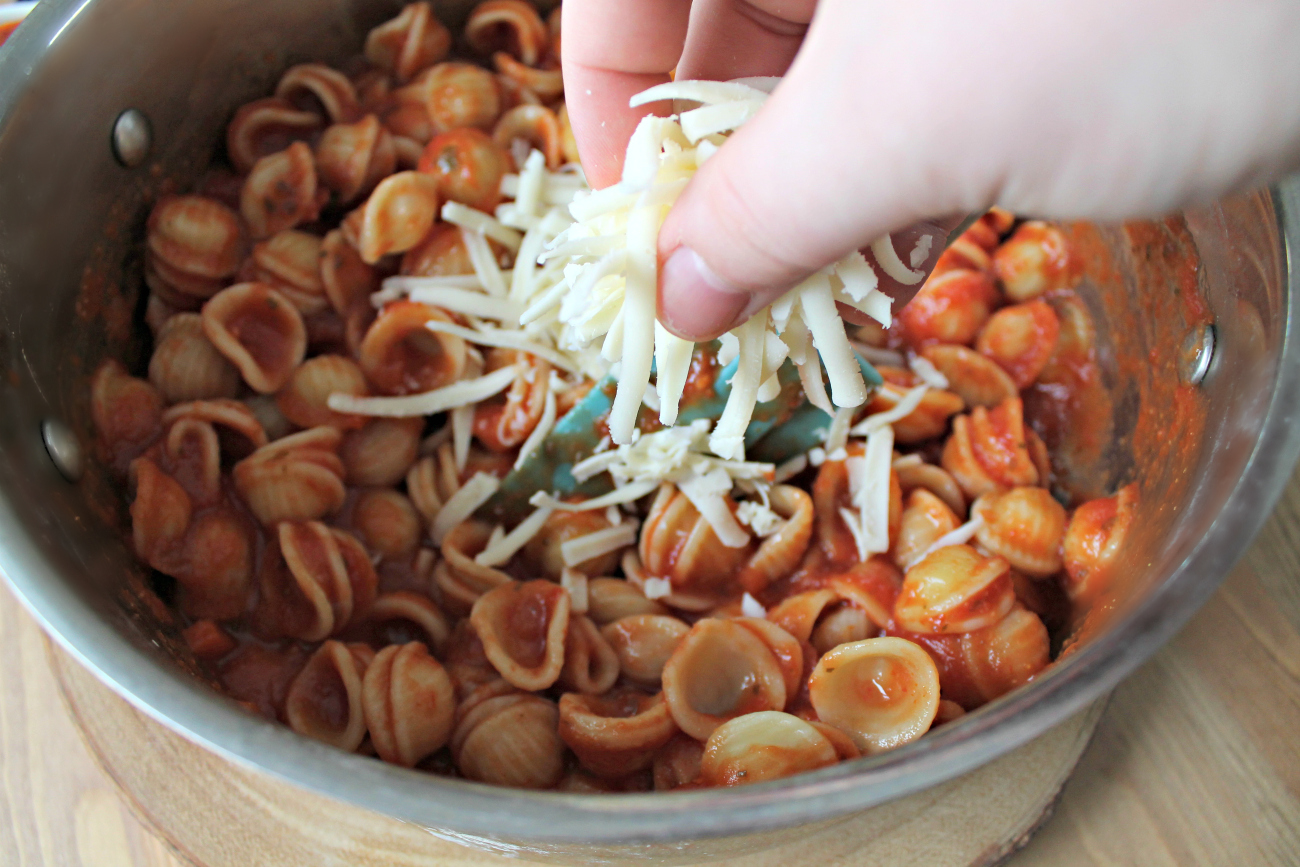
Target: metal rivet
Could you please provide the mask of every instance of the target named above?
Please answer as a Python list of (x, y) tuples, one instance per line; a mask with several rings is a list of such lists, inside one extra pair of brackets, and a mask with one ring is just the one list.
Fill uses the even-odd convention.
[(57, 420), (50, 419), (43, 422), (41, 429), (44, 443), (50, 458), (64, 478), (70, 482), (77, 482), (85, 472), (84, 455), (80, 442), (68, 426)]
[(1180, 353), (1180, 374), (1185, 383), (1197, 386), (1203, 381), (1209, 370), (1214, 356), (1216, 336), (1214, 326), (1206, 324), (1195, 328), (1185, 337)]
[(112, 134), (112, 145), (115, 157), (124, 166), (129, 168), (137, 166), (144, 162), (150, 152), (152, 141), (151, 125), (146, 115), (137, 109), (127, 109), (120, 114), (114, 124)]

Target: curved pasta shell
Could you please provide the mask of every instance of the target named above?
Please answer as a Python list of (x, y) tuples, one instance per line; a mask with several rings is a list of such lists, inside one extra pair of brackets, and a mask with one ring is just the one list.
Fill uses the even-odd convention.
[(274, 562), (262, 570), (260, 606), (264, 615), (275, 623), (278, 633), (306, 641), (318, 641), (341, 630), (350, 619), (354, 608), (353, 587), (336, 540), (328, 527), (315, 521), (306, 523), (282, 522), (278, 529), (279, 552), (283, 559), (284, 569)]
[(314, 112), (301, 110), (282, 97), (268, 97), (244, 104), (236, 112), (227, 129), (226, 139), (227, 153), (236, 171), (242, 175), (248, 174), (261, 159), (284, 150), (293, 142), (308, 140), (320, 131), (323, 124), (321, 117)]
[(253, 238), (267, 238), (279, 232), (316, 219), (325, 201), (324, 191), (318, 189), (314, 158), (310, 146), (297, 140), (283, 150), (259, 159), (248, 174), (241, 192), (240, 211)]
[(181, 611), (191, 618), (231, 619), (239, 616), (245, 612), (253, 571), (254, 531), (247, 519), (228, 508), (207, 509), (193, 519), (185, 541), (185, 566), (174, 573), (179, 585), (177, 603)]
[(655, 791), (668, 791), (694, 785), (700, 776), (703, 751), (703, 743), (683, 733), (679, 732), (670, 739), (667, 744), (656, 752), (652, 766)]
[(622, 551), (614, 551), (567, 566), (563, 558), (562, 545), (568, 541), (608, 529), (613, 526), (601, 510), (575, 511), (557, 510), (547, 520), (541, 529), (524, 547), (523, 554), (528, 565), (540, 575), (559, 582), (564, 568), (571, 568), (588, 576), (597, 576), (611, 573), (618, 567)]
[(212, 425), (217, 431), (223, 454), (235, 458), (242, 458), (268, 443), (268, 437), (261, 423), (248, 406), (240, 401), (225, 399), (213, 399), (174, 404), (162, 414), (162, 425), (168, 428), (183, 419), (191, 419)]
[[(460, 479), (456, 469), (452, 446), (445, 442), (433, 454), (420, 459), (408, 470), (405, 481), (407, 492), (413, 504), (427, 523), (431, 523), (441, 511), (446, 502), (460, 487)], [(535, 553), (528, 553), (534, 563), (539, 559)], [(558, 579), (558, 574), (552, 577)]]
[(330, 395), (336, 393), (361, 396), (367, 395), (369, 390), (365, 377), (358, 365), (346, 356), (327, 354), (309, 358), (295, 368), (287, 382), (275, 395), (276, 404), (282, 414), (296, 426), (304, 428), (331, 425), (346, 429), (359, 428), (367, 422), (366, 417), (335, 412), (329, 408), (327, 402)]
[(497, 51), (505, 51), (526, 65), (535, 66), (545, 55), (551, 43), (550, 33), (533, 5), (523, 0), (485, 0), (474, 7), (467, 20), (464, 31), (465, 38), (472, 49), (481, 55), (488, 56)]
[(420, 517), (409, 499), (398, 491), (387, 488), (369, 488), (359, 492), (352, 506), (351, 525), (367, 549), (385, 560), (408, 560), (415, 552), (422, 534)]
[[(418, 244), (431, 228), (439, 213), (440, 201), (436, 180), (427, 175), (411, 170), (389, 175), (378, 184), (357, 213), (355, 228), (356, 234), (355, 245), (363, 261), (373, 265), (386, 255), (405, 252)], [(349, 231), (345, 223), (344, 232)]]
[[(551, 110), (541, 105), (521, 104), (507, 110), (498, 120), (491, 135), (496, 144), (508, 153), (512, 152), (513, 143), (518, 140), (527, 143), (528, 147), (538, 149), (545, 158), (548, 169), (554, 171), (565, 163), (563, 132), (559, 120)], [(523, 166), (516, 166), (517, 171)]]
[(161, 428), (164, 397), (150, 382), (129, 376), (122, 363), (109, 358), (97, 368), (90, 382), (90, 399), (92, 419), (100, 440), (107, 451), (111, 463), (119, 472), (157, 436)]
[(834, 764), (840, 758), (829, 738), (815, 726), (793, 715), (777, 711), (760, 711), (731, 719), (719, 726), (709, 737), (702, 756), (700, 781), (708, 786), (736, 786), (775, 780)]
[(233, 467), (233, 478), (236, 489), (259, 521), (268, 526), (286, 520), (313, 520), (338, 511), (343, 505), (345, 493), (342, 477), (343, 467), (337, 453), (341, 434), (333, 427), (319, 427), (288, 436), (263, 446)]
[(417, 170), (436, 179), (439, 194), (444, 200), (455, 201), (491, 214), (501, 199), (501, 179), (512, 168), (509, 154), (482, 130), (466, 127), (439, 133), (429, 142), (417, 162)]
[(408, 81), (422, 70), (442, 60), (447, 54), (451, 45), (451, 34), (434, 14), (431, 5), (425, 1), (406, 5), (399, 15), (371, 30), (366, 39), (364, 50), (367, 59), (392, 74), (398, 82)]
[(306, 665), (293, 681), (286, 696), (284, 712), (286, 721), (295, 732), (347, 751), (356, 751), (367, 733), (362, 703), (362, 679), (373, 652), (363, 646), (347, 645), (337, 641), (326, 641), (308, 660)]
[(1063, 539), (1063, 564), (1066, 574), (1064, 584), (1071, 601), (1077, 606), (1089, 606), (1096, 602), (1112, 584), (1124, 543), (1133, 521), (1139, 498), (1137, 484), (1128, 484), (1113, 496), (1083, 503), (1072, 515)]
[[(626, 615), (604, 625), (601, 630), (602, 636), (616, 654), (622, 674), (631, 681), (649, 687), (659, 686), (665, 665), (690, 630), (689, 626), (677, 618), (661, 614), (646, 613)], [(592, 582), (588, 587), (590, 611), (591, 602)]]
[(335, 192), (340, 203), (349, 204), (372, 191), (382, 180), (397, 169), (397, 153), (392, 135), (373, 113), (351, 123), (337, 123), (327, 128), (316, 145), (315, 157), (321, 182)]
[(1008, 564), (1002, 557), (985, 557), (968, 545), (952, 545), (934, 551), (908, 570), (894, 605), (894, 620), (901, 629), (917, 633), (947, 634), (967, 632), (994, 624), (1009, 612), (1016, 601)]
[(992, 626), (960, 636), (961, 657), (965, 664), (967, 677), (983, 701), (991, 701), (1026, 683), (1049, 664), (1049, 637), (1045, 626), (1037, 615), (1018, 606)]
[(603, 626), (625, 617), (636, 615), (668, 615), (668, 608), (656, 601), (647, 599), (640, 588), (623, 578), (596, 577), (587, 581), (588, 607), (587, 616), (597, 624)]
[(895, 471), (900, 483), (902, 493), (905, 497), (918, 488), (923, 488), (938, 497), (958, 516), (966, 514), (967, 505), (964, 493), (953, 476), (941, 467), (926, 463), (897, 465)]
[(880, 629), (863, 610), (851, 604), (841, 604), (834, 607), (818, 622), (808, 641), (818, 653), (825, 653), (840, 645), (876, 636)]
[(934, 271), (938, 273), (956, 268), (966, 268), (988, 272), (992, 270), (992, 253), (997, 247), (1001, 238), (1014, 224), (1016, 218), (1011, 212), (998, 208), (992, 208), (983, 215), (943, 252)]
[(587, 616), (575, 615), (570, 618), (565, 644), (564, 661), (559, 683), (565, 688), (580, 693), (596, 695), (604, 693), (613, 686), (620, 673), (620, 661), (618, 655), (602, 635), (598, 627)]
[(993, 407), (1018, 395), (1018, 384), (999, 364), (988, 357), (965, 346), (946, 344), (937, 344), (923, 348), (920, 354), (933, 365), (949, 381), (948, 389), (958, 395), (968, 407), (982, 406)]
[(360, 111), (358, 96), (352, 83), (344, 74), (323, 64), (315, 63), (294, 65), (284, 72), (277, 85), (275, 95), (294, 103), (319, 104), (333, 123), (344, 123), (355, 119)]
[[(639, 544), (640, 566), (646, 576), (670, 580), (674, 592), (667, 604), (689, 610), (703, 610), (738, 594), (736, 584), (738, 570), (752, 555), (753, 543), (735, 549), (724, 545), (687, 497), (670, 484), (664, 484), (661, 488), (642, 526)], [(734, 512), (735, 504), (728, 498), (728, 505)]]
[(1015, 398), (1004, 402), (991, 410), (976, 406), (968, 416), (958, 416), (953, 421), (953, 429), (944, 446), (941, 461), (943, 466), (956, 480), (970, 499), (1004, 488), (1039, 484), (1040, 479), (1038, 469), (1029, 450), (1029, 438), (1023, 420), (1022, 400)]
[(1034, 299), (1053, 289), (1066, 288), (1071, 284), (1069, 247), (1059, 229), (1041, 221), (1027, 221), (1021, 225), (1011, 237), (998, 248), (993, 258), (994, 271), (1006, 295), (1014, 302), (1022, 302)]
[(363, 309), (369, 308), (369, 296), (379, 288), (379, 280), (373, 269), (363, 261), (357, 251), (346, 239), (341, 230), (335, 230), (326, 234), (321, 244), (320, 274), (324, 290), (334, 310), (344, 317), (359, 307)]
[(915, 350), (932, 343), (970, 344), (989, 317), (992, 303), (997, 297), (997, 291), (990, 275), (982, 271), (963, 269), (956, 269), (937, 274), (928, 279), (911, 302), (898, 313), (898, 321), (905, 340)]
[(928, 653), (918, 645), (898, 637), (881, 637), (842, 645), (825, 654), (818, 663), (809, 679), (809, 696), (820, 720), (844, 732), (864, 754), (871, 755), (909, 743), (927, 732), (937, 713), (940, 693), (939, 673)]
[(239, 372), (212, 344), (204, 334), (201, 317), (194, 313), (177, 313), (166, 321), (156, 337), (154, 351), (149, 364), (149, 379), (169, 402), (175, 402), (215, 398), (233, 398), (239, 393), (241, 381)]
[(749, 593), (758, 593), (772, 583), (791, 575), (803, 560), (812, 537), (814, 522), (814, 505), (809, 493), (791, 485), (777, 485), (768, 494), (771, 510), (786, 520), (777, 532), (763, 539), (757, 549), (737, 574), (738, 583)]
[(826, 610), (840, 600), (835, 590), (824, 588), (796, 594), (783, 599), (780, 603), (767, 612), (767, 618), (801, 641), (809, 641), (816, 624)]
[(385, 306), (367, 332), (359, 347), (358, 361), (367, 378), (378, 391), (385, 394), (405, 394), (429, 391), (450, 384), (461, 377), (466, 365), (466, 344), (457, 336), (430, 332), (425, 326), (430, 321), (451, 322), (450, 317), (439, 309), (415, 302), (398, 302)]
[(883, 629), (889, 627), (893, 621), (893, 608), (902, 584), (902, 575), (889, 559), (882, 555), (876, 555), (864, 563), (857, 563), (845, 572), (837, 574), (827, 579), (828, 586), (842, 599), (864, 612), (876, 627)]
[[(920, 443), (942, 435), (948, 429), (948, 419), (963, 409), (965, 405), (959, 396), (949, 391), (931, 389), (926, 391), (917, 407), (905, 417), (893, 423), (896, 442), (903, 444)], [(910, 371), (883, 366), (878, 369), (885, 382), (876, 392), (865, 408), (867, 414), (887, 411), (896, 406), (910, 389), (921, 383)]]
[(491, 451), (504, 452), (521, 445), (533, 431), (544, 413), (552, 367), (544, 360), (518, 350), (494, 348), (488, 353), (486, 371), (490, 372), (512, 364), (517, 365), (519, 371), (511, 385), (504, 393), (480, 402), (474, 408), (473, 433), (483, 445)]
[(502, 571), (476, 563), (474, 557), (484, 549), (491, 535), (491, 527), (478, 521), (470, 520), (461, 523), (448, 532), (441, 546), (442, 560), (435, 569), (434, 580), (442, 595), (443, 602), (453, 614), (460, 615), (468, 613), (482, 595), (490, 590), (508, 583), (512, 579)]
[(130, 509), (134, 549), (138, 556), (152, 567), (164, 572), (175, 572), (180, 562), (178, 550), (191, 523), (193, 504), (185, 490), (152, 460), (141, 456), (130, 463), (130, 476), (134, 494)]
[(626, 687), (605, 695), (583, 695), (567, 692), (559, 701), (559, 736), (575, 754), (583, 767), (599, 777), (615, 779), (649, 768), (655, 759), (655, 751), (668, 742), (678, 730), (661, 692), (651, 695)]
[(564, 664), (565, 644), (570, 617), (570, 599), (564, 589), (548, 581), (537, 580), (522, 583), (510, 581), (485, 593), (473, 604), (470, 621), (483, 644), (487, 658), (506, 681), (521, 689), (536, 691), (548, 688), (559, 678)]
[(511, 81), (527, 92), (533, 94), (542, 101), (552, 101), (563, 95), (563, 80), (560, 68), (539, 68), (526, 65), (505, 52), (498, 52), (493, 55), (493, 64), (500, 76)]
[(424, 418), (373, 418), (361, 429), (348, 432), (343, 438), (339, 453), (345, 470), (345, 478), (350, 485), (379, 487), (395, 485), (402, 479), (416, 460)]
[(783, 709), (788, 698), (783, 668), (765, 642), (739, 622), (706, 617), (694, 625), (664, 666), (662, 678), (663, 692), (674, 719), (682, 731), (703, 741), (721, 724), (737, 716), (758, 711)]
[(961, 521), (943, 500), (923, 488), (918, 488), (910, 493), (902, 513), (899, 532), (892, 549), (893, 560), (903, 570), (908, 569), (922, 558), (936, 541), (959, 526)]
[(417, 641), (440, 652), (447, 644), (451, 633), (446, 617), (430, 599), (413, 591), (401, 590), (381, 594), (360, 613), (360, 622), (355, 624), (367, 642), (380, 647)]
[[(456, 622), (446, 643), (439, 651), (439, 657), (451, 677), (458, 696), (464, 701), (478, 690), (491, 683), (504, 684), (511, 691), (515, 691), (499, 675), (485, 656), (482, 645), (468, 619), (461, 619)], [(458, 711), (458, 720), (466, 708), (462, 707)]]
[(146, 223), (146, 247), (156, 260), (188, 276), (218, 281), (230, 278), (238, 269), (243, 257), (245, 242), (239, 216), (219, 201), (198, 195), (164, 196), (155, 205)]
[(265, 394), (275, 392), (284, 385), (305, 356), (307, 339), (305, 326), (296, 308), (271, 286), (258, 283), (240, 283), (223, 290), (205, 304), (202, 311), (203, 331), (214, 347), (238, 368), (246, 383), (257, 392)]
[(1007, 560), (1013, 568), (1032, 577), (1045, 578), (1058, 572), (1062, 565), (1060, 548), (1066, 525), (1066, 510), (1042, 487), (1019, 487), (984, 495), (972, 505), (971, 516), (982, 520), (983, 524), (976, 532), (976, 539), (988, 551)]
[(325, 294), (320, 274), (322, 239), (312, 234), (291, 229), (286, 229), (255, 245), (244, 273), (251, 281), (267, 283), (289, 299), (304, 317), (319, 313), (329, 309), (329, 300)]
[[(464, 127), (473, 127), (486, 130), (493, 125), (501, 111), (500, 87), (492, 73), (473, 64), (454, 62), (444, 62), (424, 71), (398, 94), (399, 98), (423, 106), (425, 115), (433, 134)], [(422, 140), (427, 141), (432, 136), (426, 135)]]
[(1025, 388), (1034, 382), (1045, 367), (1056, 346), (1061, 324), (1052, 307), (1041, 299), (1029, 302), (1005, 307), (993, 314), (978, 336), (976, 346), (979, 353), (990, 358), (1009, 374), (1018, 388)]
[(184, 488), (196, 505), (209, 505), (221, 497), (221, 455), (217, 434), (211, 424), (191, 417), (183, 417), (170, 425), (162, 442), (162, 450), (169, 472)]
[(380, 650), (365, 671), (362, 687), (362, 702), (365, 722), (377, 755), (385, 761), (410, 768), (446, 744), (451, 736), (455, 715), (455, 695), (450, 678), (441, 665), (421, 642), (411, 642), (403, 645), (393, 645)]
[(768, 648), (781, 670), (785, 683), (787, 697), (793, 697), (799, 690), (804, 669), (804, 654), (800, 641), (777, 624), (763, 618), (741, 617), (734, 621), (747, 629), (762, 641)]
[(459, 227), (449, 223), (441, 223), (435, 225), (421, 242), (402, 257), (401, 270), (402, 275), (423, 276), (449, 276), (474, 273), (474, 268)]
[(545, 789), (558, 785), (564, 773), (564, 744), (558, 733), (558, 710), (555, 704), (537, 696), (518, 694), (497, 697), (481, 702), (460, 719), (452, 736), (452, 755), (459, 771), (468, 779), (519, 788)]

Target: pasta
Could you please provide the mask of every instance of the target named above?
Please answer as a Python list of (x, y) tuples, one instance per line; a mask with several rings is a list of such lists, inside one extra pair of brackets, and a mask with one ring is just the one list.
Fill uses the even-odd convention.
[[(1073, 295), (1071, 254), (1061, 229), (991, 209), (945, 251), (929, 279), (908, 265), (928, 252), (899, 250), (888, 236), (812, 277), (713, 345), (677, 340), (654, 321), (657, 226), (693, 174), (761, 105), (777, 82), (672, 82), (634, 98), (637, 104), (673, 99), (678, 114), (645, 119), (631, 140), (621, 182), (599, 192), (587, 188), (564, 106), (559, 8), (546, 21), (524, 0), (484, 0), (455, 38), (422, 1), (370, 32), (362, 56), (338, 69), (312, 62), (288, 68), (271, 95), (238, 108), (225, 131), (230, 195), (166, 195), (153, 204), (142, 238), (153, 350), (139, 377), (110, 359), (91, 378), (89, 400), (101, 458), (129, 493), (130, 543), (181, 620), (187, 645), (235, 701), (327, 744), (407, 767), (500, 785), (588, 792), (663, 791), (774, 780), (903, 746), (1040, 676), (1067, 635), (1120, 581), (1124, 543), (1141, 506), (1137, 483), (1087, 502), (1058, 487), (1033, 390), (1096, 376), (1091, 323)], [(879, 272), (921, 290), (896, 316), (878, 286)], [(836, 305), (868, 313), (874, 324), (847, 328)]]

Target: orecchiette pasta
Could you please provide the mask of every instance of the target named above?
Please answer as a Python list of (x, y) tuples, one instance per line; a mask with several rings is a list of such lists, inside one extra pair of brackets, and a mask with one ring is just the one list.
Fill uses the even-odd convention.
[(362, 683), (362, 705), (365, 723), (376, 752), (385, 761), (410, 767), (447, 744), (452, 732), (456, 708), (455, 694), (449, 677), (441, 665), (420, 642), (412, 642), (404, 645), (389, 645), (377, 653), (366, 669)]
[[(1097, 332), (1075, 291), (1068, 230), (990, 209), (957, 238), (895, 323), (850, 327), (843, 352), (875, 363), (883, 382), (848, 401), (826, 341), (840, 330), (834, 302), (864, 292), (882, 257), (835, 265), (824, 298), (805, 285), (781, 311), (780, 341), (738, 328), (716, 344), (692, 346), (650, 329), (654, 309), (634, 310), (639, 279), (623, 249), (659, 195), (683, 183), (721, 138), (690, 144), (691, 110), (646, 121), (644, 133), (665, 134), (645, 196), (588, 190), (562, 95), (560, 8), (545, 19), (525, 0), (483, 0), (453, 38), (428, 2), (412, 3), (368, 34), (362, 55), (338, 68), (309, 62), (286, 69), (272, 94), (239, 107), (226, 129), (225, 153), (189, 194), (160, 196), (143, 225), (144, 320), (155, 340), (145, 370), (106, 360), (89, 381), (98, 457), (124, 483), (135, 555), (151, 569), (189, 647), (236, 701), (311, 738), (407, 767), (495, 784), (585, 793), (666, 790), (769, 781), (900, 746), (1044, 675), (1057, 648), (1121, 585), (1123, 546), (1140, 508), (1137, 485), (1081, 503), (1052, 455), (1067, 403), (1088, 410), (1087, 389), (1099, 382)], [(716, 84), (674, 82), (646, 99), (709, 94)], [(836, 402), (823, 420), (800, 396), (821, 394)], [(736, 395), (752, 397), (753, 415), (735, 424)], [(820, 442), (790, 456), (786, 433)], [(654, 168), (633, 148), (631, 176)]]
[(306, 665), (294, 680), (285, 699), (285, 719), (292, 728), (299, 733), (347, 751), (357, 750), (366, 734), (366, 722), (363, 707), (363, 678), (375, 652), (363, 645), (349, 645), (336, 641), (327, 641), (310, 657)]

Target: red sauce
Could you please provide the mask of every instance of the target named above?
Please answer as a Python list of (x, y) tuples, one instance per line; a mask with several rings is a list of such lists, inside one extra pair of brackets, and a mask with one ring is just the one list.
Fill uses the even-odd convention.
[(542, 664), (546, 655), (548, 633), (558, 596), (564, 592), (559, 586), (546, 581), (530, 581), (519, 586), (509, 612), (503, 638), (510, 656), (522, 666), (535, 669)]

